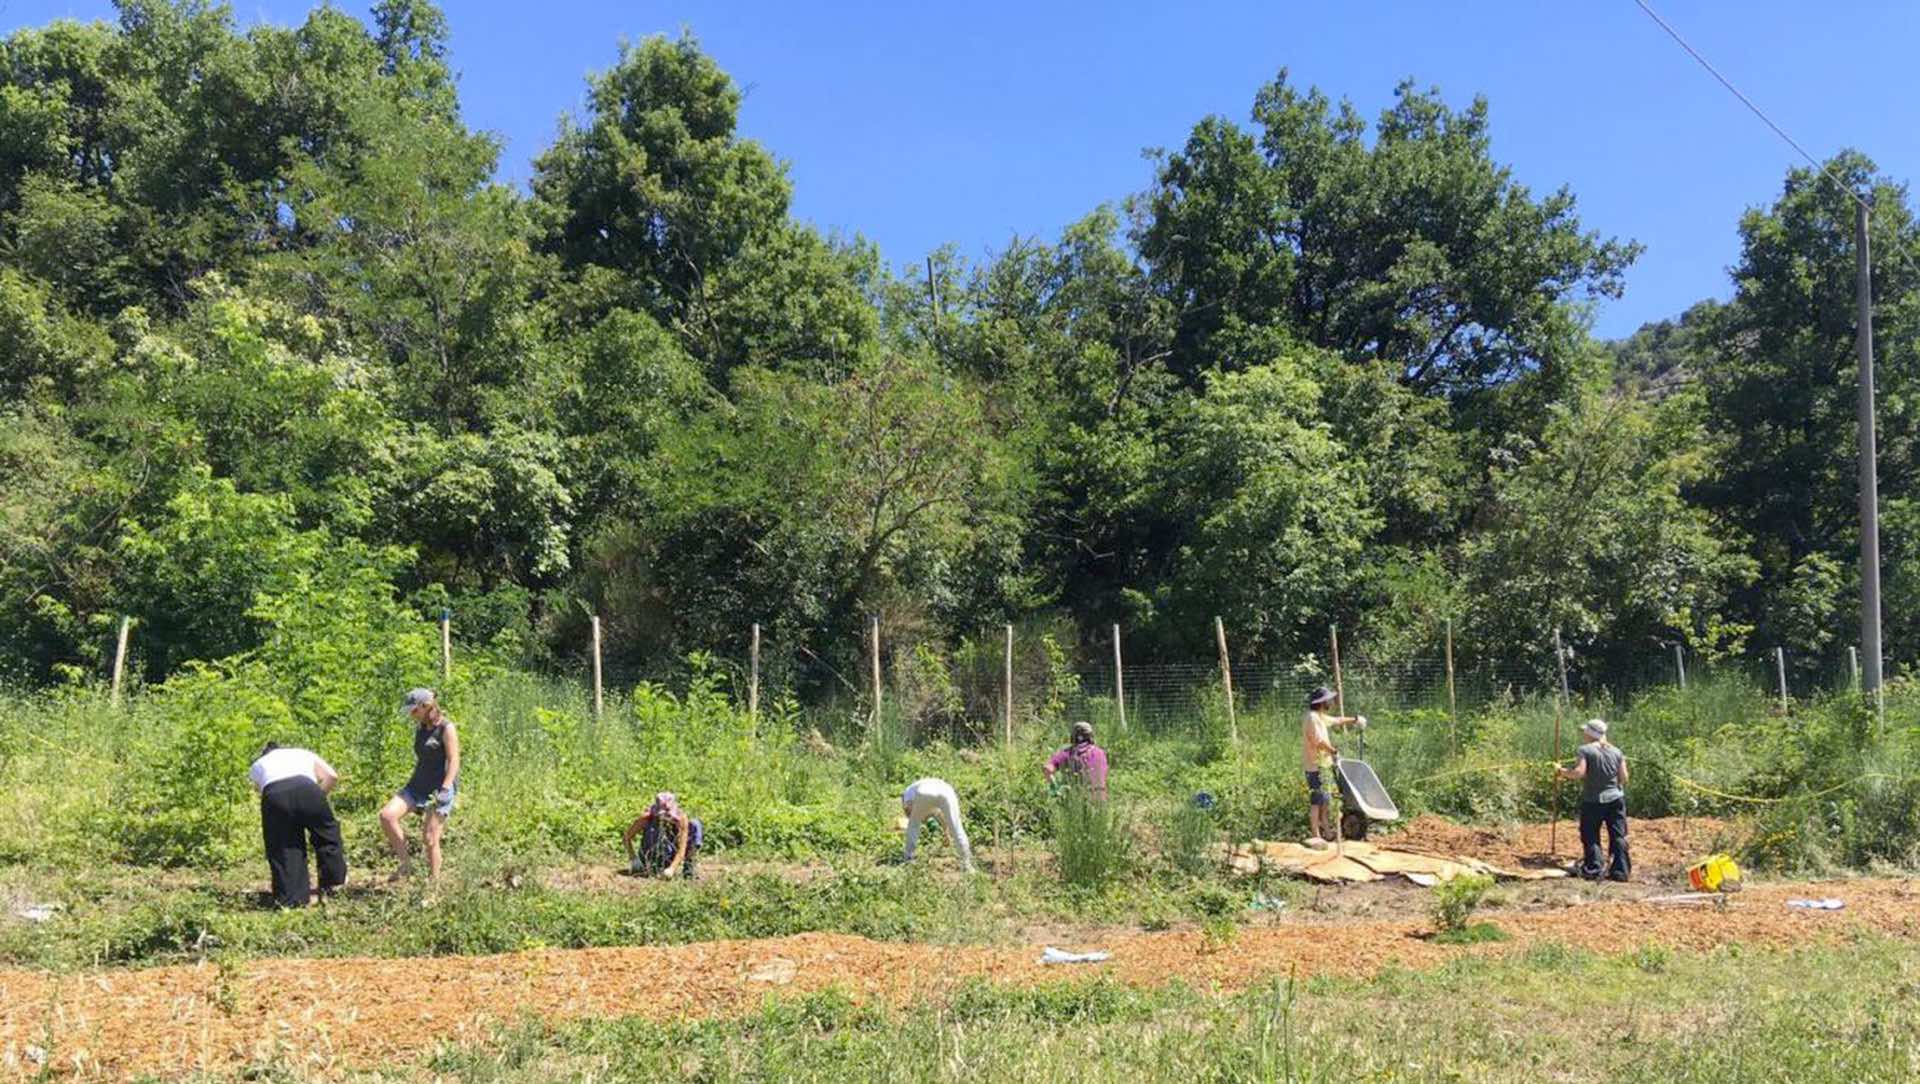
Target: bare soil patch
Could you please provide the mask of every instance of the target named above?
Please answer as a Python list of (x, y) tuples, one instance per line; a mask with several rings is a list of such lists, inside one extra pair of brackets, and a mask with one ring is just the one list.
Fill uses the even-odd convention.
[[(482, 957), (418, 959), (278, 959), (66, 975), (0, 970), (0, 1068), (16, 1074), (41, 1068), (89, 1079), (227, 1071), (278, 1059), (327, 1073), (416, 1058), (438, 1043), (484, 1041), (499, 1027), (530, 1016), (556, 1022), (587, 1017), (695, 1017), (750, 1013), (770, 992), (799, 993), (840, 986), (857, 998), (898, 1002), (941, 997), (964, 980), (1035, 984), (1100, 974), (1149, 988), (1178, 980), (1201, 989), (1238, 990), (1282, 974), (1369, 976), (1390, 965), (1424, 969), (1461, 954), (1506, 952), (1549, 940), (1599, 952), (1617, 952), (1648, 944), (1701, 952), (1731, 942), (1778, 947), (1865, 931), (1920, 939), (1920, 887), (1910, 880), (1856, 880), (1752, 886), (1720, 907), (1665, 909), (1623, 897), (1496, 917), (1514, 939), (1504, 945), (1453, 947), (1429, 943), (1425, 921), (1412, 919), (1288, 922), (1245, 930), (1223, 947), (1192, 931), (1120, 934), (1062, 947), (1108, 949), (1114, 959), (1101, 965), (1057, 967), (1039, 965), (1039, 946), (987, 947), (884, 943), (832, 934), (674, 946), (528, 952)], [(1784, 906), (1794, 896), (1832, 896), (1846, 901), (1842, 912), (1802, 912)]]

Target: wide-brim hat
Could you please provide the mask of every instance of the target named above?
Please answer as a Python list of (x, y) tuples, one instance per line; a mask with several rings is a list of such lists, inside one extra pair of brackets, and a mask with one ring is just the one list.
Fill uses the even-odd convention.
[(1308, 699), (1308, 704), (1311, 708), (1337, 699), (1336, 693), (1325, 686), (1319, 686), (1311, 693)]

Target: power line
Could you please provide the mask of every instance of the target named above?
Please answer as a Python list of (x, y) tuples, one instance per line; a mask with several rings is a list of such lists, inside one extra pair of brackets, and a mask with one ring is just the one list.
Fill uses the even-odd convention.
[(1822, 164), (1775, 122), (1689, 43), (1644, 0), (1635, 0), (1636, 4), (1699, 64), (1777, 135), (1797, 152), (1813, 167), (1827, 176), (1839, 189), (1871, 212), (1871, 206), (1849, 187), (1828, 167)]
[[(1674, 41), (1772, 131), (1791, 147), (1817, 171), (1827, 178), (1844, 194), (1872, 216), (1872, 202), (1850, 188), (1831, 167), (1820, 162), (1715, 67), (1645, 0), (1635, 0), (1638, 7), (1670, 36)], [(1904, 245), (1894, 244), (1893, 249), (1916, 276), (1920, 278), (1920, 269)]]

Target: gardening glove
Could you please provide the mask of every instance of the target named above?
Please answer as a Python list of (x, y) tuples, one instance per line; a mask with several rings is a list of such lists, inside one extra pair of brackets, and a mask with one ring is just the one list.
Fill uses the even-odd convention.
[(1368, 721), (1364, 715), (1357, 717), (1357, 725), (1359, 729), (1364, 730), (1368, 727)]
[(451, 800), (453, 792), (451, 788), (447, 787), (440, 787), (434, 793), (434, 797), (437, 803), (443, 805)]

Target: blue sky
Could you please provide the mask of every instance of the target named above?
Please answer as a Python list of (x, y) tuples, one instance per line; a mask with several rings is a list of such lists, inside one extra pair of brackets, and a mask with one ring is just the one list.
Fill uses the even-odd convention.
[[(826, 230), (867, 235), (899, 267), (950, 241), (969, 257), (984, 258), (1015, 234), (1051, 235), (1101, 202), (1120, 199), (1149, 181), (1143, 147), (1177, 147), (1195, 120), (1214, 112), (1244, 122), (1255, 90), (1281, 68), (1374, 115), (1404, 76), (1438, 86), (1456, 106), (1481, 93), (1490, 98), (1495, 155), (1536, 191), (1570, 184), (1589, 228), (1642, 241), (1647, 251), (1629, 275), (1627, 296), (1596, 313), (1596, 330), (1611, 337), (1730, 289), (1725, 272), (1737, 255), (1736, 221), (1743, 208), (1770, 202), (1796, 156), (1681, 52), (1630, 0), (1547, 3), (1536, 0), (1322, 0), (1314, 3), (886, 4), (523, 2), (447, 0), (466, 119), (504, 138), (503, 177), (523, 181), (563, 111), (579, 109), (585, 72), (612, 64), (618, 40), (689, 28), (747, 91), (741, 129), (791, 164), (796, 214)], [(1856, 145), (1898, 179), (1920, 176), (1920, 86), (1911, 78), (1920, 5), (1908, 0), (1694, 2), (1653, 0), (1659, 11), (1817, 157)], [(108, 0), (0, 0), (0, 28), (112, 16)], [(292, 0), (235, 4), (239, 22), (296, 22), (311, 5)]]

